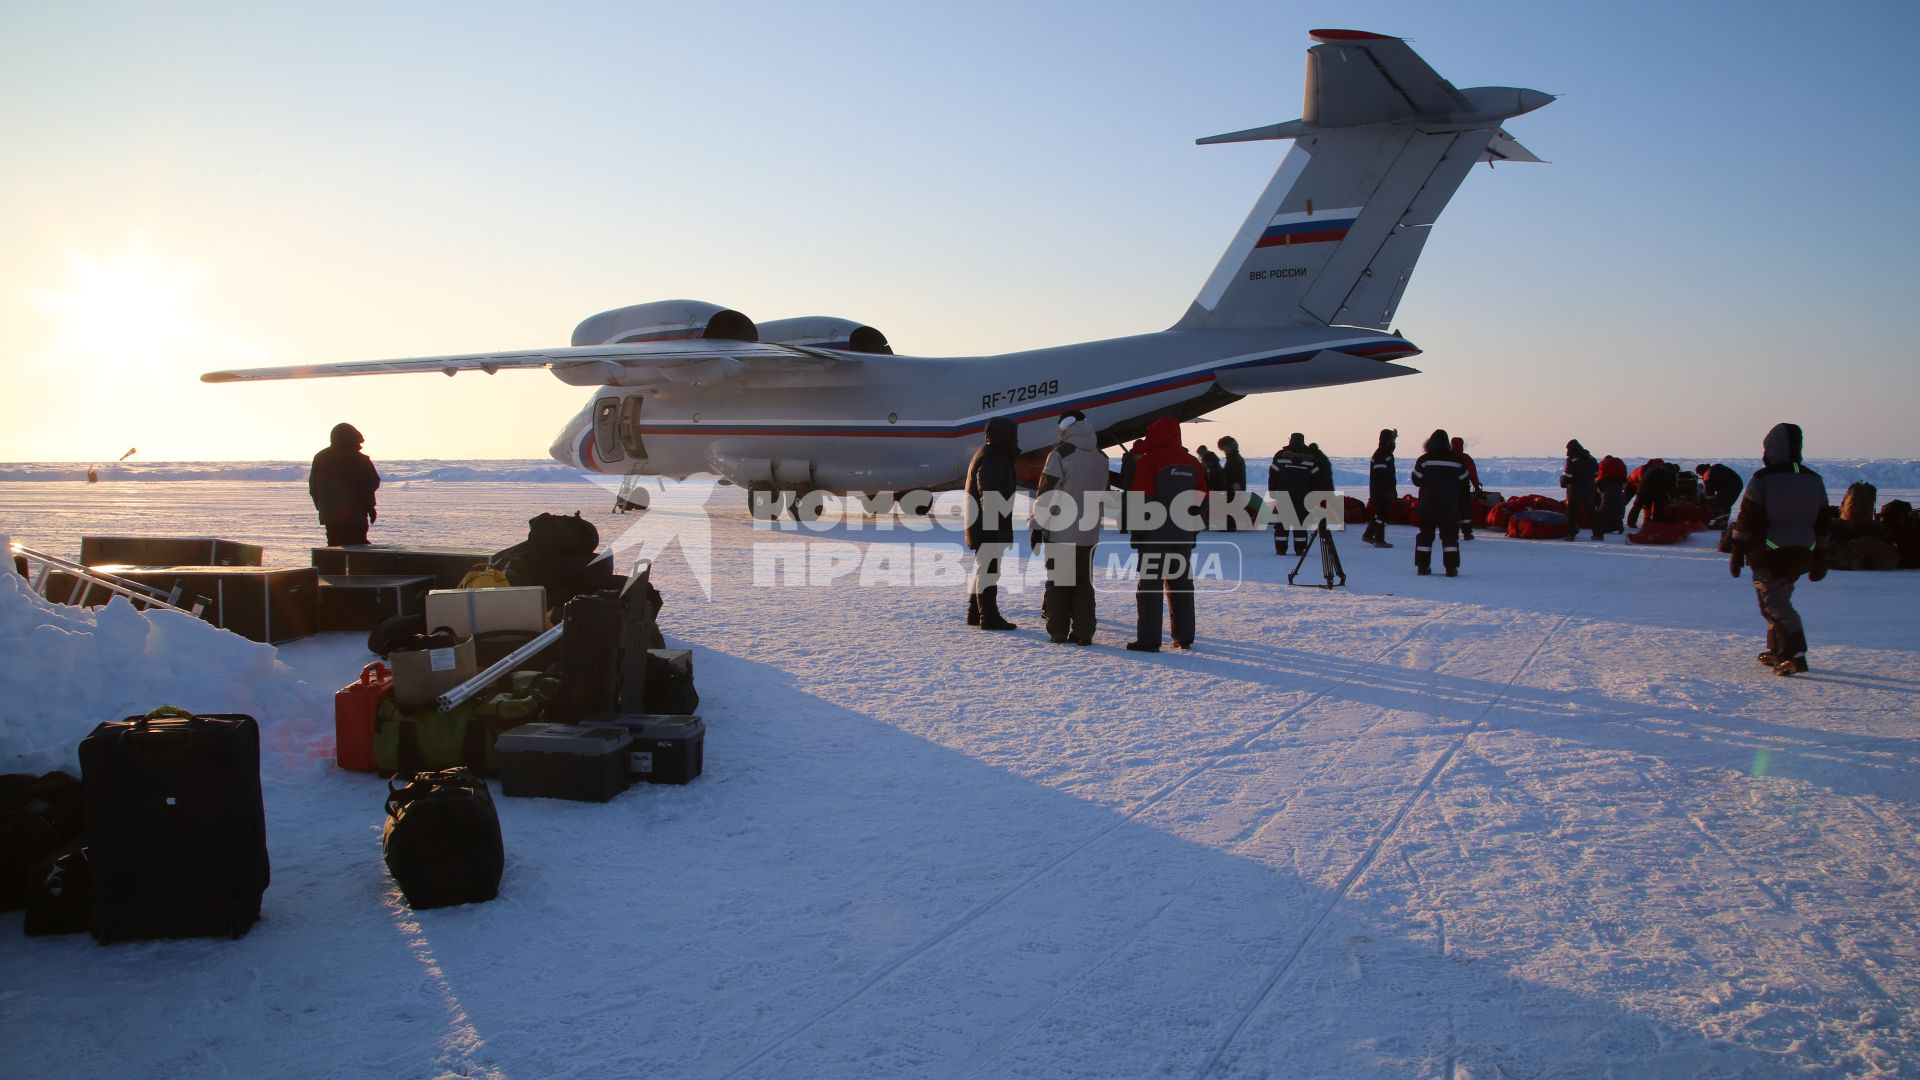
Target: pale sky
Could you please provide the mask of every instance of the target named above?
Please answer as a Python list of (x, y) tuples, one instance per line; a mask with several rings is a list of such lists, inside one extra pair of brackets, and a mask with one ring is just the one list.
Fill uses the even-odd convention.
[(1755, 456), (1764, 429), (1785, 418), (1805, 425), (1809, 457), (1920, 457), (1920, 375), (1903, 332), (1916, 274), (1908, 250), (1920, 152), (1913, 130), (1920, 6), (1907, 3), (1203, 3), (237, 4), (14, 3), (0, 19), (0, 460), (109, 460), (135, 445), (146, 460), (306, 458), (341, 419), (361, 427), (375, 458), (537, 457), (588, 394), (538, 372), (203, 386), (209, 369), (563, 345), (585, 315), (630, 303), (689, 296), (732, 306), (759, 320), (824, 313), (877, 325), (903, 354), (965, 356), (1164, 329), (1182, 314), (1287, 149), (1278, 142), (1196, 148), (1194, 138), (1298, 117), (1307, 29), (1340, 26), (1403, 36), (1455, 85), (1521, 85), (1565, 96), (1508, 129), (1550, 164), (1477, 168), (1438, 223), (1396, 319), (1425, 375), (1360, 386), (1254, 397), (1223, 410), (1203, 433), (1271, 447), (1297, 428), (1337, 455), (1366, 454), (1379, 427), (1464, 433), (1477, 454), (1550, 454), (1573, 435), (1600, 453)]

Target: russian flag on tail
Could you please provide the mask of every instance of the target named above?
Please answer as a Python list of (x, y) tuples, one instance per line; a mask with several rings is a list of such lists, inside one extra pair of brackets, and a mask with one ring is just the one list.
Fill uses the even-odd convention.
[(1316, 243), (1337, 242), (1344, 239), (1362, 209), (1355, 207), (1315, 212), (1285, 212), (1275, 215), (1263, 232), (1255, 248)]

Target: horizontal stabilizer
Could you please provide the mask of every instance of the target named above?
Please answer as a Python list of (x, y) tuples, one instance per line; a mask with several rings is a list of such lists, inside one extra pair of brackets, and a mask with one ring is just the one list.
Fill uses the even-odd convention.
[(1522, 145), (1517, 142), (1504, 130), (1499, 130), (1495, 135), (1486, 149), (1482, 151), (1479, 161), (1486, 162), (1503, 162), (1542, 163), (1543, 161)]
[(1254, 393), (1331, 386), (1375, 380), (1419, 373), (1417, 369), (1336, 350), (1322, 350), (1303, 360), (1292, 360), (1279, 364), (1260, 362), (1224, 368), (1216, 372), (1215, 379), (1220, 388), (1230, 393), (1245, 395)]
[(1207, 145), (1296, 138), (1320, 130), (1302, 120), (1296, 120), (1197, 139), (1196, 144)]

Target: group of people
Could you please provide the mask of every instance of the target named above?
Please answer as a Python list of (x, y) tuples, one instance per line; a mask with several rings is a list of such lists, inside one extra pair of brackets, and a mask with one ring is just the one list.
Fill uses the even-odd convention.
[[(1629, 473), (1618, 457), (1595, 458), (1577, 439), (1568, 441), (1563, 475), (1572, 540), (1584, 526), (1595, 540), (1658, 515), (1683, 493), (1703, 501), (1712, 517), (1727, 521), (1734, 577), (1749, 567), (1768, 634), (1759, 662), (1786, 676), (1807, 671), (1805, 629), (1791, 601), (1797, 579), (1822, 580), (1832, 516), (1822, 478), (1801, 464), (1801, 429), (1783, 422), (1765, 436), (1763, 466), (1748, 483), (1724, 463), (1699, 463), (1683, 484), (1679, 468), (1656, 457)], [(1246, 464), (1231, 436), (1192, 455), (1181, 445), (1179, 421), (1163, 416), (1123, 455), (1119, 481), (1133, 508), (1143, 504), (1162, 510), (1154, 526), (1128, 530), (1138, 557), (1134, 651), (1157, 652), (1161, 649), (1163, 612), (1170, 610), (1172, 647), (1190, 650), (1195, 638), (1192, 553), (1198, 529), (1163, 511), (1185, 493), (1224, 492), (1230, 501), (1245, 497)], [(1102, 531), (1101, 514), (1085, 512), (1089, 499), (1104, 499), (1110, 486), (1109, 462), (1083, 413), (1067, 412), (1059, 419), (1059, 440), (1046, 457), (1036, 495), (1036, 519), (1045, 500), (1064, 503), (1067, 526), (1034, 527), (1034, 549), (1045, 556), (1047, 574), (1041, 610), (1051, 642), (1089, 646), (1096, 622), (1091, 558)], [(997, 606), (999, 563), (1014, 543), (1010, 504), (1016, 486), (1017, 428), (1010, 419), (995, 418), (966, 473), (966, 491), (980, 513), (969, 518), (965, 542), (977, 554), (967, 616), (969, 624), (992, 630), (1016, 629)], [(1484, 489), (1463, 440), (1437, 428), (1424, 443), (1409, 475), (1417, 494), (1416, 574), (1431, 575), (1433, 545), (1438, 539), (1444, 575), (1459, 575), (1461, 540), (1472, 538), (1473, 498)], [(1275, 553), (1304, 555), (1312, 535), (1297, 527), (1314, 495), (1334, 493), (1332, 463), (1317, 445), (1294, 432), (1269, 466), (1269, 497), (1289, 502), (1295, 515), (1275, 522)], [(1388, 508), (1397, 500), (1396, 429), (1383, 429), (1369, 464), (1369, 518), (1362, 541), (1387, 549)], [(987, 514), (987, 494), (999, 496), (1000, 514)]]

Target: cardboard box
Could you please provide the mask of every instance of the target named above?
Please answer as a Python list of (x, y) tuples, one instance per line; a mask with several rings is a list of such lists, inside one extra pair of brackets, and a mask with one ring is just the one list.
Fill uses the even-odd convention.
[(474, 642), (470, 636), (461, 638), (458, 644), (451, 647), (392, 651), (387, 659), (393, 673), (394, 699), (403, 708), (414, 709), (430, 706), (443, 693), (467, 681), (479, 673)]
[(435, 589), (427, 593), (425, 605), (426, 624), (431, 631), (445, 626), (462, 635), (499, 631), (540, 632), (546, 629), (546, 590), (537, 586), (479, 589)]

